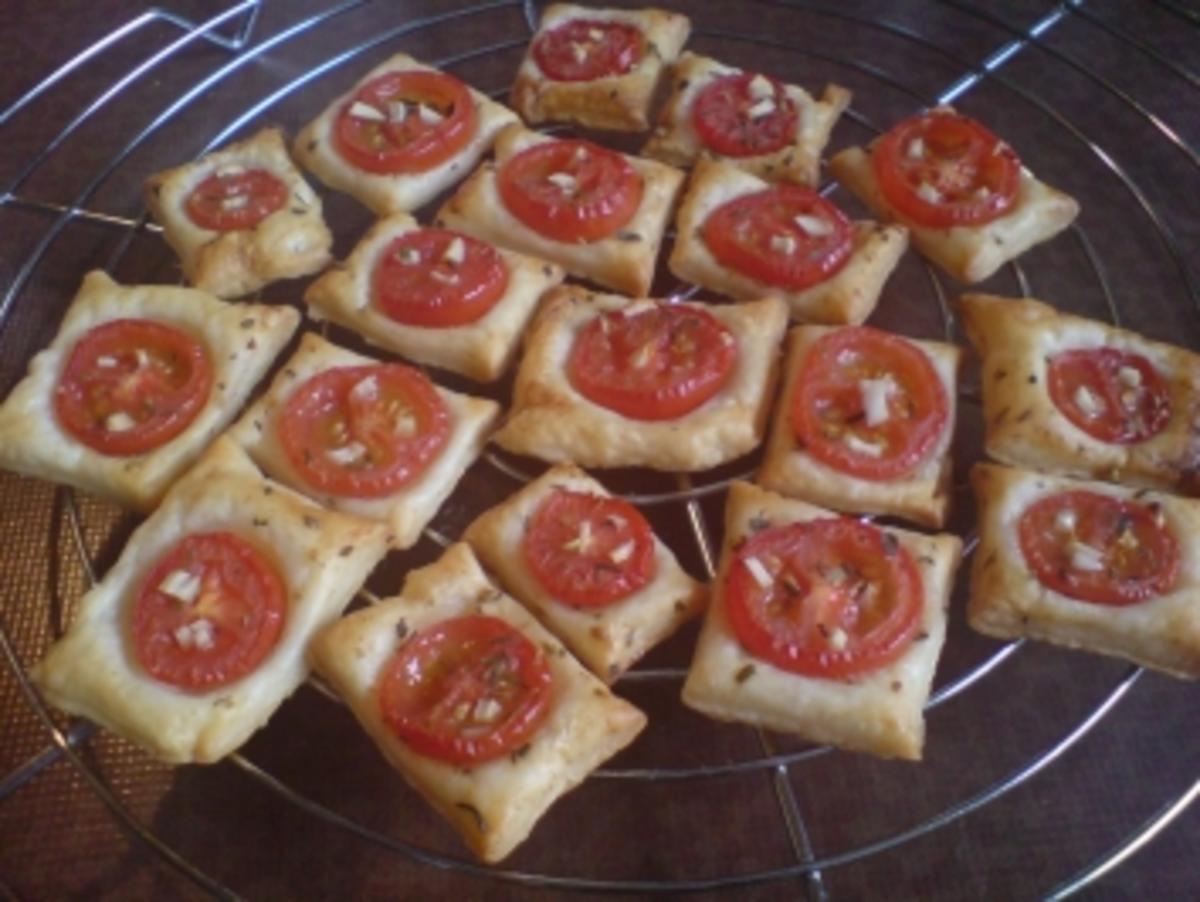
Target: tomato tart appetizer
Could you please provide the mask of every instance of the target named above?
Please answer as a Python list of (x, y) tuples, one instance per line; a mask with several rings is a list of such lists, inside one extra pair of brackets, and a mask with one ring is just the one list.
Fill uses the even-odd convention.
[(951, 493), (951, 442), (954, 435), (957, 377), (962, 353), (958, 347), (941, 342), (911, 339), (865, 326), (838, 328), (799, 326), (791, 331), (781, 400), (756, 482), (769, 489), (844, 512), (898, 516), (932, 528), (944, 525)]
[(324, 221), (321, 201), (289, 158), (281, 130), (269, 127), (252, 137), (205, 156), (199, 160), (149, 177), (144, 186), (144, 198), (152, 215), (162, 227), (165, 240), (179, 255), (185, 277), (193, 286), (225, 299), (248, 295), (277, 280), (307, 276), (323, 268), (330, 259), (331, 234)]
[(631, 299), (593, 293), (567, 284), (551, 291), (527, 338), (525, 354), (518, 368), (511, 411), (492, 439), (504, 449), (554, 463), (573, 462), (586, 467), (643, 467), (670, 472), (706, 470), (750, 452), (761, 442), (776, 380), (778, 351), (786, 325), (786, 307), (775, 297), (733, 306)]
[(837, 85), (827, 85), (819, 101), (801, 87), (784, 83), (766, 74), (742, 70), (687, 51), (674, 68), (672, 93), (660, 113), (657, 126), (642, 153), (678, 167), (688, 167), (701, 158), (717, 158), (768, 181), (816, 185), (819, 179), (821, 155), (840, 116), (850, 106), (851, 92)]
[(329, 187), (348, 193), (380, 216), (416, 210), (462, 179), (479, 161), (503, 127), (518, 120), (516, 114), (450, 75), (431, 68), (404, 54), (396, 54), (374, 69), (312, 121), (296, 137), (292, 151), (299, 162)]
[(198, 289), (162, 286), (121, 286), (101, 271), (92, 271), (84, 279), (50, 346), (33, 357), (26, 374), (0, 407), (0, 468), (74, 486), (127, 507), (150, 509), (169, 487), (233, 418), (297, 327), (300, 315), (290, 307), (225, 303)]
[(541, 22), (517, 73), (510, 99), (513, 108), (529, 123), (574, 122), (589, 128), (636, 132), (648, 129), (651, 104), (666, 68), (675, 62), (691, 30), (687, 16), (658, 9), (623, 10), (590, 8), (571, 4), (552, 4), (543, 11)]
[(850, 220), (838, 207), (804, 184), (771, 184), (727, 162), (701, 160), (694, 171), (676, 217), (676, 239), (668, 263), (671, 272), (681, 279), (738, 299), (756, 299), (772, 293), (786, 301), (793, 320), (836, 325), (861, 323), (872, 313), (887, 280), (909, 244), (905, 226)]
[(1118, 657), (1184, 679), (1200, 678), (1200, 502), (1153, 491), (1064, 478), (988, 464), (976, 464), (971, 479), (978, 500), (980, 541), (973, 557), (967, 619), (975, 630), (999, 638), (1032, 637), (1070, 648)]
[(482, 449), (501, 408), (496, 402), (447, 390), (433, 383), (423, 371), (402, 363), (386, 363), (340, 348), (312, 332), (303, 334), (299, 348), (278, 373), (267, 392), (247, 410), (229, 433), (269, 475), (328, 507), (386, 523), (390, 528), (389, 542), (400, 549), (412, 546)]
[(331, 320), (358, 332), (371, 343), (414, 361), (457, 372), (482, 383), (497, 380), (507, 369), (515, 357), (522, 334), (533, 315), (543, 293), (563, 280), (562, 268), (449, 229), (422, 227), (408, 214), (396, 214), (378, 222), (361, 240), (344, 263), (317, 279), (304, 294), (312, 317)]
[(633, 296), (646, 296), (653, 278), (659, 249), (684, 174), (655, 161), (625, 155), (587, 141), (554, 138), (514, 126), (504, 130), (495, 143), (496, 162), (482, 165), (439, 211), (435, 224), (560, 265), (571, 274)]
[(961, 539), (951, 535), (924, 535), (852, 519), (742, 483), (732, 485), (726, 504), (725, 537), (709, 609), (683, 689), (684, 704), (719, 720), (744, 723), (882, 757), (920, 760), (925, 732), (923, 714), (944, 639), (950, 593), (961, 554)]
[(610, 685), (647, 652), (702, 610), (707, 596), (705, 588), (685, 573), (668, 547), (656, 537), (644, 515), (629, 502), (609, 494), (601, 484), (570, 463), (554, 467), (501, 504), (481, 514), (462, 535), (489, 571), (593, 672)]
[(384, 526), (324, 510), (280, 485), (264, 479), (237, 446), (222, 437), (198, 465), (172, 487), (157, 510), (132, 535), (115, 564), (80, 600), (75, 618), (67, 632), (32, 670), (33, 678), (49, 702), (64, 711), (90, 719), (172, 763), (211, 763), (238, 749), (309, 675), (304, 652), (315, 631), (337, 618), (386, 551)]
[(1022, 163), (1015, 150), (980, 123), (944, 106), (905, 119), (865, 148), (853, 147), (842, 151), (829, 160), (831, 174), (881, 217), (908, 226), (915, 248), (960, 282), (981, 282), (1028, 249), (1053, 237), (1072, 223), (1081, 209), (1073, 198), (1039, 181)]
[(1063, 313), (1037, 300), (966, 294), (960, 304), (965, 332), (982, 359), (981, 378), (987, 454), (1001, 462), (1045, 471), (1193, 494), (1200, 494), (1200, 436), (1195, 425), (1200, 422), (1200, 355), (1097, 321)]
[(345, 700), (384, 755), (410, 785), (459, 831), (468, 847), (485, 862), (495, 863), (509, 855), (528, 835), (548, 808), (634, 739), (647, 722), (641, 711), (613, 694), (571, 656), (565, 647), (519, 604), (495, 587), (486, 577), (468, 546), (459, 542), (434, 563), (409, 573), (400, 594), (348, 616), (317, 636), (310, 651), (315, 667)]

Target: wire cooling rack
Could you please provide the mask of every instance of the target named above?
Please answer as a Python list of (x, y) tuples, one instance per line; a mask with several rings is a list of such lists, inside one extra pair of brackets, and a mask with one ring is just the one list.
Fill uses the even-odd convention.
[[(25, 670), (70, 620), (73, 601), (114, 559), (135, 520), (89, 498), (5, 475), (0, 520), (10, 539), (0, 611), (0, 652), (12, 676), (0, 685), (5, 731), (0, 753), (0, 873), (0, 891), (41, 897), (64, 890), (152, 893), (162, 875), (136, 879), (86, 860), (109, 853), (160, 863), (210, 895), (520, 894), (531, 888), (643, 894), (709, 890), (861, 897), (894, 886), (928, 899), (982, 894), (1067, 896), (1085, 887), (1200, 891), (1191, 848), (1175, 823), (1200, 792), (1197, 726), (1184, 686), (1115, 662), (974, 636), (962, 624), (960, 586), (929, 716), (929, 745), (923, 765), (878, 762), (696, 717), (676, 701), (695, 631), (686, 632), (622, 680), (617, 690), (650, 712), (651, 727), (632, 749), (555, 807), (510, 864), (493, 870), (469, 862), (448, 830), (394, 777), (336, 700), (312, 680), (244, 750), (214, 768), (167, 769), (85, 722), (63, 720), (43, 707)], [(1200, 347), (1200, 291), (1189, 253), (1198, 243), (1200, 13), (1173, 0), (1116, 9), (1100, 3), (861, 3), (689, 4), (695, 50), (815, 87), (829, 79), (853, 88), (856, 100), (830, 147), (860, 143), (917, 107), (951, 102), (989, 122), (1043, 178), (1083, 199), (1079, 225), (1005, 269), (985, 287), (998, 293), (1030, 294), (1188, 346)], [(6, 242), (0, 312), (0, 388), (9, 389), (34, 351), (48, 340), (83, 271), (100, 265), (124, 282), (177, 280), (176, 265), (137, 200), (142, 177), (273, 122), (293, 132), (379, 59), (404, 49), (502, 98), (539, 13), (533, 3), (414, 3), (239, 0), (218, 11), (148, 9), (128, 19), (11, 98), (0, 113), (0, 217)], [(712, 574), (724, 488), (756, 465), (754, 457), (697, 477), (607, 474), (609, 485), (638, 502), (696, 575)], [(379, 570), (365, 595), (395, 591), (406, 568), (430, 560), (476, 514), (538, 472), (531, 463), (490, 452), (469, 474), (419, 546)], [(888, 286), (874, 323), (911, 334), (962, 340), (952, 310), (956, 286), (910, 254)], [(979, 457), (979, 404), (969, 376), (959, 403), (957, 531), (969, 537), (972, 514), (963, 483), (967, 463)], [(370, 220), (352, 201), (325, 192), (327, 211), (343, 255)], [(297, 285), (269, 288), (267, 300), (294, 301)], [(689, 293), (664, 275), (655, 293)], [(1115, 870), (1162, 833), (1154, 850)], [(124, 846), (111, 822), (135, 837)]]

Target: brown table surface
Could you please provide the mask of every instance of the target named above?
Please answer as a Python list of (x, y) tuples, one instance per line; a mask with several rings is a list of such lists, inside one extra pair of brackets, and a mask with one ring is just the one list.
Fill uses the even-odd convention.
[[(714, 894), (748, 897), (1029, 897), (1043, 894), (1112, 851), (1200, 776), (1200, 728), (1195, 687), (1097, 657), (1027, 643), (972, 686), (929, 712), (927, 758), (917, 766), (838, 752), (717, 777), (646, 780), (607, 771), (559, 802), (505, 868), (526, 873), (610, 881), (699, 881), (791, 867), (806, 851), (789, 839), (779, 799), (794, 798), (815, 856), (834, 857), (927, 823), (1028, 768), (1109, 700), (1112, 709), (1052, 761), (990, 802), (888, 850), (825, 868), (818, 880), (799, 877)], [(1081, 313), (1105, 317), (1107, 289), (1123, 321), (1157, 337), (1200, 348), (1196, 300), (1200, 126), (1200, 14), (1186, 1), (1057, 4), (1044, 0), (963, 4), (857, 0), (843, 4), (680, 3), (696, 21), (691, 48), (811, 86), (834, 80), (855, 90), (853, 111), (835, 131), (832, 149), (858, 142), (958, 84), (960, 108), (990, 122), (1043, 178), (1083, 200), (1080, 227), (1037, 249), (984, 286), (999, 293), (1029, 292)], [(186, 32), (161, 17), (146, 20), (12, 115), (9, 107), (74, 55), (145, 11), (136, 0), (9, 0), (0, 21), (0, 289), (12, 290), (13, 306), (0, 323), (0, 392), (12, 388), (34, 351), (47, 342), (85, 270), (104, 266), (122, 281), (177, 282), (178, 266), (157, 232), (128, 226), (143, 213), (136, 188), (145, 175), (194, 156), (258, 101), (364, 40), (386, 39), (245, 120), (241, 135), (268, 121), (294, 131), (372, 64), (398, 49), (442, 61), (481, 89), (504, 93), (529, 34), (519, 3), (470, 10), (462, 0), (363, 3), (256, 54), (161, 123), (155, 121), (175, 100), (235, 57), (229, 49), (197, 39), (150, 63)], [(76, 764), (57, 754), (9, 666), (0, 674), (0, 894), (14, 898), (200, 896), (205, 893), (109, 812), (89, 781), (101, 783), (131, 820), (216, 884), (244, 897), (513, 897), (533, 890), (436, 864), (466, 860), (456, 837), (388, 768), (344, 708), (305, 686), (242, 751), (242, 763), (169, 769), (118, 738), (99, 732), (79, 745)], [(137, 520), (107, 503), (0, 473), (0, 624), (17, 660), (26, 668), (63, 628), (88, 580), (78, 542), (102, 574)], [(751, 730), (709, 723), (678, 704), (678, 676), (623, 681), (617, 689), (650, 713), (650, 729), (611, 766), (666, 771), (760, 759), (764, 751)], [(1200, 805), (1193, 805), (1152, 843), (1086, 891), (1096, 899), (1200, 897), (1196, 850)], [(936, 295), (961, 289), (908, 254), (872, 322), (923, 337), (943, 333)], [(449, 536), (517, 484), (486, 461), (475, 466), (434, 524)], [(950, 685), (1002, 648), (964, 627), (960, 584), (936, 686)], [(319, 0), (265, 0), (247, 46), (253, 49), (329, 5)], [(961, 475), (979, 454), (979, 410), (968, 393), (960, 408), (957, 532), (969, 533), (972, 514)], [(681, 503), (645, 509), (697, 576), (703, 567)], [(371, 220), (353, 200), (323, 191), (341, 255)], [(425, 540), (409, 553), (393, 555), (369, 583), (382, 594), (396, 589), (405, 569), (436, 557), (437, 545)], [(690, 629), (650, 656), (645, 668), (685, 667), (696, 633)], [(163, 0), (164, 9), (197, 20), (233, 6), (233, 1)], [(615, 473), (613, 486), (675, 489), (675, 478)], [(379, 837), (433, 852), (439, 862), (421, 863), (380, 845)], [(138, 66), (146, 68), (59, 140), (58, 135)], [(720, 493), (700, 503), (712, 539), (719, 539)], [(295, 303), (303, 285), (283, 283), (264, 293), (269, 300)], [(339, 824), (287, 800), (289, 790), (346, 820)], [(792, 738), (768, 737), (781, 753), (805, 748)], [(77, 204), (87, 212), (60, 223), (56, 208)], [(749, 472), (753, 457), (716, 475)], [(986, 64), (995, 77), (972, 78)]]

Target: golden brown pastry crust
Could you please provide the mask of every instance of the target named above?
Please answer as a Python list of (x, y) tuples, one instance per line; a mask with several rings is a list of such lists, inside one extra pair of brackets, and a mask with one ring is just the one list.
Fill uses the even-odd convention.
[[(305, 649), (313, 634), (338, 616), (385, 553), (384, 526), (324, 510), (284, 487), (263, 478), (236, 445), (222, 437), (195, 468), (172, 488), (161, 505), (133, 534), (116, 563), (80, 601), (77, 615), (69, 630), (32, 670), (33, 678), (51, 705), (94, 721), (143, 746), (163, 760), (174, 763), (211, 763), (234, 751), (268, 720), (278, 706), (308, 677)], [(146, 573), (175, 544), (190, 533), (228, 530), (251, 542), (274, 560), (288, 593), (287, 619), (277, 644), (254, 672), (230, 684), (204, 692), (187, 692), (152, 678), (135, 660), (127, 638), (128, 611)]]
[[(981, 378), (987, 454), (1004, 463), (1070, 475), (1099, 478), (1115, 482), (1179, 490), (1191, 495), (1200, 491), (1200, 355), (1169, 345), (1151, 341), (1133, 332), (1058, 311), (1041, 301), (968, 293), (960, 301), (964, 329), (982, 360)], [(1157, 369), (1169, 391), (1172, 415), (1163, 431), (1145, 441), (1127, 446), (1098, 441), (1071, 423), (1052, 401), (1047, 388), (1047, 358), (1066, 349), (1102, 347), (1143, 354)]]
[[(0, 407), (0, 467), (55, 482), (69, 484), (129, 507), (152, 509), (169, 485), (196, 459), (233, 418), (297, 327), (300, 315), (290, 307), (241, 303), (231, 305), (195, 289), (166, 286), (121, 286), (101, 271), (92, 271), (84, 279), (52, 343), (30, 361), (28, 373)], [(95, 326), (121, 318), (145, 318), (171, 325), (198, 339), (208, 348), (213, 374), (209, 399), (186, 430), (155, 450), (139, 455), (111, 456), (90, 449), (63, 429), (54, 413), (53, 396), (60, 373), (77, 341)]]
[[(315, 666), (350, 706), (364, 729), (403, 778), (460, 832), (469, 848), (487, 863), (500, 861), (528, 836), (538, 819), (560, 797), (585, 779), (595, 768), (629, 744), (643, 728), (646, 718), (638, 709), (616, 696), (569, 655), (568, 651), (523, 608), (489, 582), (466, 544), (454, 544), (437, 562), (409, 573), (401, 594), (347, 616), (314, 639), (310, 652)], [(394, 734), (382, 719), (376, 685), (381, 669), (405, 639), (443, 620), (475, 613), (502, 618), (543, 648), (556, 685), (552, 710), (527, 746), (519, 751), (473, 767), (458, 767), (414, 752)]]
[(576, 286), (565, 285), (551, 291), (526, 340), (526, 351), (517, 372), (512, 410), (492, 439), (506, 450), (555, 463), (572, 461), (587, 467), (639, 466), (664, 471), (701, 471), (727, 462), (754, 449), (762, 439), (777, 373), (778, 348), (786, 325), (786, 307), (775, 297), (733, 306), (699, 305), (730, 330), (739, 344), (735, 370), (724, 388), (706, 403), (680, 418), (667, 421), (634, 421), (588, 400), (574, 389), (566, 374), (566, 365), (576, 334), (599, 313), (654, 302), (590, 293)]
[[(1001, 638), (1032, 637), (1070, 648), (1123, 658), (1186, 680), (1200, 678), (1200, 501), (1099, 483), (1089, 483), (988, 464), (977, 464), (970, 477), (978, 499), (980, 540), (972, 564), (967, 614), (970, 625), (979, 632)], [(1036, 500), (1060, 491), (1080, 489), (1156, 505), (1179, 542), (1181, 557), (1179, 577), (1173, 591), (1144, 602), (1124, 606), (1102, 605), (1077, 600), (1045, 587), (1027, 567), (1016, 532), (1021, 515)]]
[(894, 663), (852, 679), (833, 680), (809, 677), (784, 671), (746, 652), (734, 636), (726, 618), (723, 586), (733, 547), (757, 529), (828, 517), (830, 513), (799, 501), (791, 500), (746, 483), (733, 483), (726, 504), (725, 539), (709, 609), (683, 690), (684, 704), (720, 720), (741, 722), (883, 757), (920, 760), (925, 732), (923, 713), (944, 639), (950, 593), (961, 554), (961, 540), (951, 535), (930, 536), (891, 528), (887, 530), (911, 554), (921, 573), (925, 594), (921, 628), (910, 647)]
[[(665, 67), (675, 62), (690, 32), (690, 22), (685, 15), (652, 8), (637, 10), (598, 9), (570, 4), (556, 3), (545, 8), (539, 27), (518, 70), (510, 98), (511, 106), (529, 123), (556, 122), (574, 122), (590, 128), (638, 132), (649, 127), (650, 108)], [(618, 22), (633, 25), (641, 31), (646, 41), (646, 51), (643, 57), (628, 73), (581, 82), (564, 82), (551, 79), (540, 69), (532, 52), (533, 45), (541, 34), (576, 18), (585, 18), (590, 21)]]
[[(323, 219), (321, 201), (289, 158), (283, 134), (278, 128), (268, 128), (245, 140), (230, 145), (196, 161), (149, 177), (144, 186), (144, 198), (155, 220), (163, 227), (163, 237), (179, 256), (186, 279), (197, 288), (225, 299), (251, 294), (275, 280), (307, 276), (321, 269), (330, 260), (331, 234)], [(186, 212), (186, 202), (197, 185), (215, 172), (230, 166), (267, 170), (286, 184), (290, 195), (284, 205), (252, 228), (219, 232), (199, 227)]]

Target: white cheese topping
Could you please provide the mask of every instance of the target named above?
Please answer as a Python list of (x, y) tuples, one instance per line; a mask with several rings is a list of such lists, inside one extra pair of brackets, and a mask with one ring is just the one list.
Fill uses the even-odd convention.
[(1084, 385), (1079, 385), (1073, 397), (1074, 403), (1086, 417), (1092, 418), (1106, 411), (1106, 406), (1101, 398)]
[(473, 717), (476, 722), (485, 723), (490, 723), (494, 721), (499, 717), (503, 710), (501, 704), (495, 698), (488, 696), (477, 701), (474, 708)]
[(443, 121), (444, 116), (435, 109), (423, 104), (418, 104), (418, 115), (421, 121), (427, 124), (434, 125), (438, 124)]
[(794, 222), (807, 234), (814, 237), (822, 237), (831, 234), (834, 230), (833, 225), (822, 217), (805, 214), (799, 214), (794, 217)]
[(344, 466), (356, 463), (364, 458), (368, 449), (361, 443), (356, 440), (346, 445), (326, 451), (326, 457), (336, 464)]
[(759, 119), (774, 113), (776, 109), (776, 105), (773, 97), (764, 97), (752, 105), (747, 111), (748, 118), (752, 119)]
[(118, 364), (118, 360), (114, 357), (107, 355), (102, 355), (96, 359), (96, 365), (101, 368), (115, 368)]
[(925, 153), (925, 146), (922, 138), (918, 137), (910, 141), (906, 149), (906, 156), (911, 159), (919, 159), (923, 157)]
[(574, 192), (577, 186), (575, 177), (569, 173), (563, 172), (555, 172), (547, 176), (547, 181), (565, 192)]
[(860, 455), (877, 458), (883, 455), (883, 446), (876, 444), (867, 442), (860, 439), (852, 433), (847, 432), (843, 439), (845, 445), (852, 451)]
[(897, 386), (889, 374), (879, 378), (859, 380), (859, 388), (864, 411), (866, 425), (873, 428), (888, 420), (890, 416), (889, 400), (897, 390)]
[(388, 103), (388, 119), (392, 122), (397, 123), (401, 123), (406, 120), (408, 113), (408, 106), (402, 101), (392, 101)]
[(631, 556), (635, 547), (633, 540), (629, 540), (624, 543), (613, 550), (609, 556), (611, 560), (614, 564), (621, 564), (628, 560)]
[(456, 284), (459, 280), (458, 274), (453, 272), (448, 272), (438, 269), (432, 269), (429, 274), (430, 278), (445, 284)]
[(974, 197), (980, 200), (987, 200), (991, 195), (990, 189), (985, 185), (981, 185), (974, 191)]
[(940, 203), (943, 199), (941, 192), (932, 185), (922, 182), (918, 187), (916, 192), (919, 198), (925, 202), (933, 204)]
[(246, 170), (244, 166), (235, 163), (231, 163), (218, 167), (215, 171), (215, 175), (219, 178), (228, 178), (244, 174)]
[(356, 400), (367, 401), (375, 400), (378, 396), (379, 387), (378, 378), (374, 375), (369, 375), (355, 384), (349, 393), (350, 397)]
[(592, 539), (592, 533), (590, 521), (584, 519), (580, 524), (578, 533), (575, 538), (569, 541), (563, 546), (565, 550), (585, 554), (590, 546)]
[(1104, 557), (1102, 551), (1090, 545), (1076, 541), (1071, 544), (1071, 565), (1073, 569), (1086, 572), (1101, 572), (1104, 568)]
[(464, 262), (466, 249), (465, 243), (461, 237), (455, 236), (447, 247), (443, 255), (443, 261), (451, 265), (457, 266)]
[(771, 574), (763, 564), (755, 556), (749, 556), (743, 559), (744, 564), (751, 575), (761, 588), (767, 589), (773, 584), (774, 580)]
[(1118, 379), (1122, 385), (1133, 388), (1139, 387), (1142, 383), (1142, 374), (1137, 368), (1129, 366), (1121, 366), (1118, 371)]
[(349, 110), (350, 117), (366, 120), (382, 122), (386, 120), (382, 112), (372, 105), (364, 103), (360, 101), (354, 101)]
[(756, 74), (749, 83), (748, 88), (750, 97), (756, 100), (766, 97), (772, 97), (774, 94), (774, 87), (769, 79), (761, 74)]
[(182, 649), (195, 648), (202, 650), (209, 650), (215, 646), (215, 630), (211, 621), (201, 618), (179, 627), (174, 631), (173, 636)]
[(604, 40), (604, 33), (601, 29), (595, 28), (588, 29), (588, 38), (594, 42), (600, 42)]
[(570, 46), (573, 57), (576, 63), (582, 63), (587, 57), (587, 47), (583, 44), (579, 42), (571, 42)]
[(797, 243), (794, 237), (789, 234), (777, 234), (772, 236), (770, 243), (770, 250), (790, 256), (796, 251)]
[(649, 365), (654, 358), (657, 348), (656, 342), (651, 341), (643, 345), (638, 351), (632, 362), (633, 368), (640, 369)]
[(1077, 525), (1077, 515), (1074, 509), (1070, 508), (1062, 508), (1057, 513), (1055, 519), (1055, 528), (1060, 531), (1064, 532), (1073, 533)]
[(177, 569), (169, 573), (158, 586), (158, 591), (168, 595), (186, 604), (192, 604), (199, 596), (202, 586), (200, 576), (181, 569)]
[(246, 195), (239, 194), (224, 198), (221, 203), (222, 208), (226, 210), (239, 209), (246, 206), (249, 202), (249, 197)]
[(828, 632), (827, 640), (831, 648), (837, 651), (844, 650), (848, 643), (848, 635), (841, 627), (836, 627)]
[(133, 428), (137, 425), (135, 420), (125, 411), (118, 411), (109, 415), (105, 420), (104, 426), (107, 431), (112, 432), (122, 432)]

